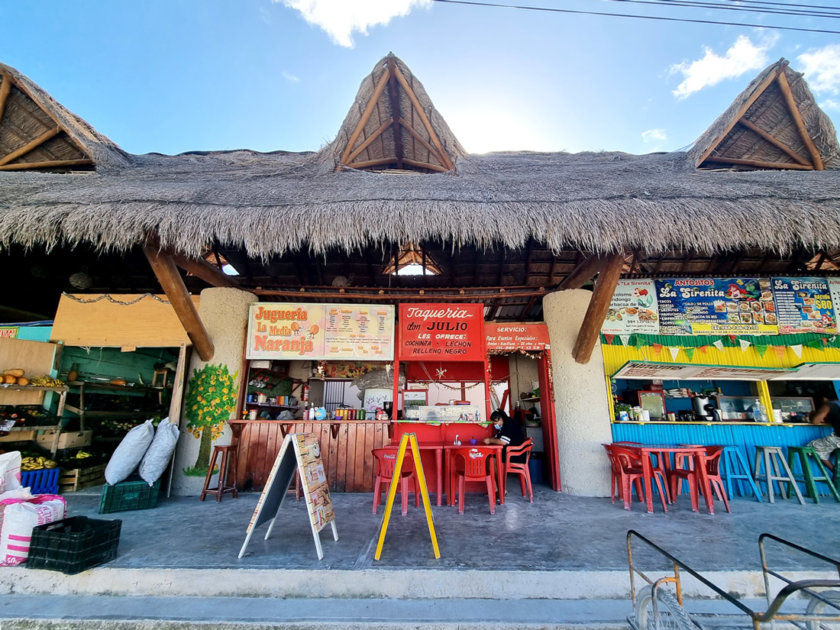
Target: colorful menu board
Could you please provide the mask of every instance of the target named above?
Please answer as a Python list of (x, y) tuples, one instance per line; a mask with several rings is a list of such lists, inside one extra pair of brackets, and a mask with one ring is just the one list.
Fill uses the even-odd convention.
[(399, 304), (399, 360), (424, 360), (435, 359), (441, 361), (484, 361), (485, 353), (484, 304), (425, 303), (427, 304)]
[(660, 333), (673, 335), (688, 334), (778, 334), (777, 318), (770, 279), (748, 278), (673, 278), (655, 281), (660, 315)]
[(840, 305), (840, 279), (813, 277), (776, 277), (772, 278), (694, 278), (634, 279), (620, 280), (601, 329), (603, 334), (660, 334), (664, 335), (749, 334), (837, 333), (836, 305)]
[(306, 434), (294, 434), (296, 452), (303, 490), (313, 531), (320, 531), (326, 525), (335, 519), (334, 512), (329, 491), (329, 487), (323, 463), (320, 457), (320, 450), (317, 435), (308, 433)]
[(836, 320), (828, 279), (819, 277), (799, 278), (774, 278), (772, 282), (776, 306), (778, 310), (779, 332), (783, 334), (796, 333), (818, 333), (829, 332), (833, 333), (837, 331)]
[(394, 306), (388, 305), (270, 303), (256, 303), (251, 305), (249, 313), (246, 358), (251, 359), (266, 359), (305, 360), (316, 359), (378, 361), (391, 361), (394, 356)]
[(625, 334), (636, 333), (659, 334), (659, 312), (654, 281), (650, 279), (620, 279), (602, 327), (602, 332), (608, 334)]

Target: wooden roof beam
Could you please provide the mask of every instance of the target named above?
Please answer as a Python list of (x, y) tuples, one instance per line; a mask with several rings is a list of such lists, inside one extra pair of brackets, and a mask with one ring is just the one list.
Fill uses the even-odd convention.
[(788, 81), (784, 72), (780, 72), (777, 81), (793, 120), (799, 134), (810, 154), (813, 164), (814, 170), (824, 170), (824, 165), (821, 157), (817, 149), (806, 128), (794, 98)]
[(0, 171), (7, 171), (46, 168), (51, 168), (75, 166), (86, 165), (93, 165), (92, 159), (75, 159), (73, 160), (57, 160), (36, 162), (8, 164), (0, 165)]
[(209, 263), (203, 259), (191, 259), (184, 256), (171, 250), (166, 250), (166, 254), (170, 256), (177, 266), (203, 280), (214, 287), (240, 288), (239, 283), (233, 278), (225, 273), (218, 267)]
[(792, 149), (758, 126), (746, 119), (743, 118), (737, 122), (758, 135), (766, 141), (782, 151), (797, 162), (805, 166), (810, 166), (811, 163), (806, 160), (799, 155)]
[(418, 134), (418, 132), (411, 127), (403, 118), (400, 118), (398, 122), (406, 131), (428, 151), (435, 157), (436, 157), (441, 164), (444, 164), (444, 161), (438, 150)]
[(387, 67), (376, 86), (358, 123), (346, 145), (339, 167), (343, 164), (347, 163), (348, 157), (352, 151), (355, 143), (363, 131), (365, 126), (371, 115), (383, 90), (387, 86), (390, 75), (390, 72)]
[(815, 167), (811, 165), (804, 165), (797, 163), (788, 163), (768, 162), (759, 160), (741, 159), (722, 157), (711, 157), (706, 161), (725, 164), (751, 166), (761, 168), (767, 168), (776, 170), (781, 169), (804, 170), (815, 170)]
[(387, 120), (353, 151), (348, 157), (347, 162), (349, 164), (384, 132), (394, 122), (393, 116)]
[(572, 353), (574, 359), (577, 363), (584, 364), (588, 363), (600, 335), (600, 331), (619, 280), (624, 263), (624, 253), (619, 253), (604, 259), (596, 284), (574, 346)]
[(594, 255), (589, 258), (579, 263), (575, 269), (559, 284), (558, 288), (562, 290), (578, 289), (591, 280), (600, 270), (604, 262), (604, 258), (598, 255)]
[(176, 264), (171, 256), (148, 244), (144, 246), (144, 252), (155, 275), (200, 358), (204, 361), (210, 361), (214, 354), (214, 346), (182, 279), (178, 271)]
[(7, 164), (24, 155), (25, 155), (39, 146), (48, 140), (58, 135), (62, 130), (58, 127), (50, 129), (36, 138), (8, 154), (4, 157), (0, 158), (0, 166)]
[(7, 101), (12, 85), (11, 77), (7, 73), (2, 73), (0, 76), (2, 79), (2, 84), (0, 84), (0, 122), (2, 119)]

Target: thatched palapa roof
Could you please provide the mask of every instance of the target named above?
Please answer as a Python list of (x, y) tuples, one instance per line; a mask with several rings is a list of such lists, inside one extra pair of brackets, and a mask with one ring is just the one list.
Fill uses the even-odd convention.
[[(250, 256), (264, 259), (300, 250), (323, 252), (336, 247), (350, 250), (373, 244), (433, 241), (477, 245), (503, 244), (516, 249), (532, 238), (554, 250), (569, 249), (596, 252), (634, 250), (654, 253), (676, 248), (714, 254), (753, 246), (772, 252), (840, 247), (840, 178), (837, 137), (802, 80), (789, 80), (805, 125), (827, 170), (706, 170), (695, 168), (696, 158), (710, 147), (729, 155), (742, 140), (732, 135), (728, 123), (716, 123), (689, 153), (634, 155), (619, 153), (501, 153), (471, 156), (464, 152), (423, 89), (401, 61), (388, 56), (367, 77), (335, 141), (317, 153), (260, 153), (245, 151), (182, 154), (177, 156), (127, 155), (10, 68), (2, 68), (49, 116), (59, 120), (67, 135), (94, 161), (96, 172), (83, 175), (30, 171), (0, 172), (0, 249), (17, 244), (42, 247), (88, 243), (105, 250), (125, 251), (156, 233), (162, 245), (196, 257), (208, 242), (244, 248)], [(784, 131), (783, 141), (810, 160), (807, 150)], [(749, 98), (750, 87), (733, 105), (730, 120)], [(396, 78), (395, 67), (404, 80), (381, 82), (386, 70)], [(768, 127), (767, 136), (785, 126)], [(395, 169), (375, 173), (362, 168)], [(0, 130), (9, 123), (4, 115)]]

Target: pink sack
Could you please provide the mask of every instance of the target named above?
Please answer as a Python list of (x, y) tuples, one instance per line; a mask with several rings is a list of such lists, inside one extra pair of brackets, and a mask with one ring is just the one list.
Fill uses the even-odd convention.
[(25, 561), (28, 556), (32, 530), (35, 526), (50, 523), (64, 518), (66, 501), (63, 497), (56, 495), (39, 495), (29, 500), (17, 499), (7, 499), (0, 502), (0, 507), (4, 507), (2, 526), (0, 530), (0, 566), (13, 566), (18, 565)]

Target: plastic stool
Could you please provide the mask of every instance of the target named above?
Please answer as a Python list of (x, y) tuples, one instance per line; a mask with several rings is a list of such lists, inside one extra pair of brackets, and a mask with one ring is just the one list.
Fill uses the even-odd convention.
[(746, 482), (758, 501), (762, 502), (761, 493), (754, 480), (745, 458), (740, 449), (735, 446), (725, 446), (723, 452), (722, 461), (726, 483), (728, 496), (733, 498), (733, 480), (737, 481), (737, 487), (739, 496), (745, 496), (744, 487), (745, 482)]
[[(215, 494), (217, 502), (221, 502), (223, 494), (231, 493), (234, 499), (238, 497), (238, 491), (236, 485), (237, 449), (237, 445), (216, 445), (211, 456), (209, 466), (202, 491), (199, 498), (203, 502), (207, 494)], [(218, 482), (216, 487), (209, 487), (218, 456), (222, 457), (219, 466)], [(233, 469), (233, 485), (227, 487), (225, 484), (229, 467)]]
[[(796, 468), (795, 464), (798, 459), (802, 472), (802, 477), (796, 476), (797, 481), (802, 481), (805, 485), (806, 491), (809, 497), (813, 498), (815, 503), (819, 504), (819, 494), (816, 487), (816, 482), (826, 482), (835, 500), (840, 502), (840, 494), (834, 486), (829, 472), (813, 448), (806, 446), (790, 446), (788, 449), (788, 462), (789, 466), (792, 471)], [(812, 468), (810, 464), (810, 458), (814, 461), (821, 474), (815, 477)]]
[[(756, 451), (754, 471), (755, 482), (760, 485), (762, 480), (761, 463), (764, 462), (764, 480), (767, 486), (767, 492), (769, 501), (774, 504), (774, 493), (773, 482), (778, 480), (782, 496), (787, 499), (787, 494), (782, 483), (787, 483), (792, 489), (800, 503), (804, 506), (805, 502), (794, 477), (783, 455), (782, 448), (777, 446), (756, 446)], [(781, 475), (781, 468), (785, 471), (786, 475)]]

